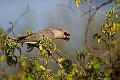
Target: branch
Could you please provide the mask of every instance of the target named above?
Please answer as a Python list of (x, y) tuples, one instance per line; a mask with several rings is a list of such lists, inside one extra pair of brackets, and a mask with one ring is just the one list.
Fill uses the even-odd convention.
[(109, 4), (114, 0), (109, 0), (109, 1), (104, 3), (97, 7), (95, 7), (90, 3), (87, 1), (85, 2), (90, 5), (93, 9), (90, 10), (86, 12), (83, 12), (85, 13), (81, 15), (81, 17), (86, 14), (91, 12), (95, 10), (104, 15), (107, 16), (106, 14), (99, 10), (101, 7), (107, 4)]
[[(29, 5), (27, 5), (27, 9), (17, 19), (13, 25), (13, 27), (9, 29), (9, 31), (6, 32), (6, 34), (9, 34), (11, 31), (12, 30), (12, 32), (13, 32), (13, 29), (15, 27), (19, 21), (29, 11)], [(14, 33), (13, 33), (14, 34)], [(15, 35), (14, 36), (15, 36)]]
[(77, 14), (73, 8), (71, 7), (72, 3), (72, 0), (70, 0), (68, 5), (62, 4), (57, 4), (56, 6), (64, 7), (68, 8), (76, 15)]
[(27, 3), (27, 9), (20, 15), (16, 21), (15, 20), (14, 27), (15, 27), (18, 22), (29, 10), (29, 5)]
[[(86, 1), (90, 6), (96, 10), (91, 16), (91, 8), (89, 11), (90, 13), (88, 22), (85, 33), (85, 45), (89, 51), (90, 47), (91, 48), (88, 44), (87, 39), (88, 31), (91, 21), (95, 15), (97, 11), (103, 14), (104, 13), (98, 10), (103, 6), (107, 4), (109, 4), (113, 1), (112, 0), (108, 0), (110, 1), (106, 2), (95, 8), (95, 7), (91, 5), (93, 4), (91, 4), (87, 1)], [(105, 16), (107, 15), (105, 14), (104, 14)]]

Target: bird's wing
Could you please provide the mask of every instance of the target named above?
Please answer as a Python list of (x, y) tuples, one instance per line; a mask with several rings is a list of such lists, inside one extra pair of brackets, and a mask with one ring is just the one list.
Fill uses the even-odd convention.
[(54, 34), (49, 30), (42, 30), (40, 31), (27, 36), (20, 37), (17, 42), (37, 42), (39, 39), (44, 37), (48, 39), (53, 39), (54, 38)]

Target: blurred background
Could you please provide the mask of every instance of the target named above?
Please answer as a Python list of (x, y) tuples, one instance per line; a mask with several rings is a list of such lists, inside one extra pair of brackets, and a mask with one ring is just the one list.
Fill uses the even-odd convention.
[[(71, 39), (69, 41), (59, 40), (54, 40), (54, 41), (56, 44), (58, 49), (65, 53), (69, 56), (76, 61), (75, 51), (79, 49), (80, 50), (86, 50), (85, 46), (84, 45), (84, 38), (85, 32), (89, 17), (89, 14), (82, 15), (89, 10), (89, 8), (88, 4), (81, 4), (79, 8), (78, 9), (75, 5), (75, 0), (0, 0), (0, 27), (2, 27), (5, 31), (12, 26), (9, 24), (9, 20), (10, 21), (14, 23), (25, 10), (26, 12), (27, 6), (28, 5), (29, 5), (29, 9), (27, 13), (25, 13), (23, 17), (21, 17), (17, 24), (14, 26), (14, 30), (13, 30), (16, 36), (19, 34), (26, 34), (26, 30), (31, 30), (34, 32), (50, 27), (63, 28), (69, 31), (71, 35)], [(97, 13), (93, 19), (90, 26), (88, 34), (88, 43), (91, 45), (97, 45), (97, 42), (93, 41), (92, 37), (93, 33), (99, 31), (104, 22), (104, 18), (105, 16), (103, 14)], [(22, 46), (22, 53), (23, 55), (32, 56), (36, 56), (38, 51), (40, 50), (36, 49), (35, 49), (29, 53), (26, 52), (27, 49), (25, 45), (23, 48)], [(104, 0), (98, 0), (93, 0), (93, 5), (96, 7), (104, 3)], [(49, 69), (50, 68), (54, 68), (54, 72), (57, 72), (58, 66), (56, 65), (52, 65), (55, 63), (50, 63), (52, 64), (48, 64)], [(109, 11), (113, 5), (114, 7), (115, 5), (113, 1), (111, 4), (106, 5), (106, 6), (108, 10)], [(9, 69), (8, 68), (8, 73), (13, 73), (15, 72), (11, 71), (14, 67), (13, 67)], [(105, 7), (101, 7), (103, 8), (99, 9), (105, 13), (106, 10)], [(10, 33), (9, 36), (14, 37), (12, 33)], [(19, 52), (17, 50), (16, 52), (19, 56)], [(105, 1), (109, 1), (107, 0), (105, 0)]]

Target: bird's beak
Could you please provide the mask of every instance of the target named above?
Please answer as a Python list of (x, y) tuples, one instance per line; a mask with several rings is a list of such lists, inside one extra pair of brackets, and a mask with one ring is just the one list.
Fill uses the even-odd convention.
[(65, 38), (63, 39), (68, 41), (70, 38), (70, 33), (68, 32), (64, 32)]
[(68, 41), (70, 38), (70, 36), (67, 36), (66, 40)]

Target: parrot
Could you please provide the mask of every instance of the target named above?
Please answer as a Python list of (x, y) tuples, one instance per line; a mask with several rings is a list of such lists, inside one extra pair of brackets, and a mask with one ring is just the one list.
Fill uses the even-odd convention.
[(23, 36), (19, 38), (16, 40), (18, 43), (31, 42), (35, 42), (39, 41), (39, 39), (44, 37), (48, 39), (54, 40), (55, 39), (60, 39), (68, 41), (70, 38), (70, 32), (66, 31), (68, 30), (57, 28), (47, 28), (43, 30), (41, 30), (39, 31), (26, 36)]

